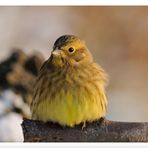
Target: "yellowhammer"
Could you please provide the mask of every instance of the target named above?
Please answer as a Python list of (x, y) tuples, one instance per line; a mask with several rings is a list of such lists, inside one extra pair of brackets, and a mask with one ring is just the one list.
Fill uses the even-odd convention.
[(73, 35), (64, 35), (57, 39), (53, 46), (53, 50), (50, 57), (42, 66), (35, 84), (33, 100), (31, 106), (32, 118), (33, 120), (50, 121), (58, 123), (64, 125), (72, 127), (78, 124), (87, 122), (91, 122), (105, 116), (107, 104), (107, 101), (105, 93), (105, 86), (107, 79), (106, 74), (102, 68), (94, 62), (92, 57), (88, 49), (83, 41), (77, 37)]

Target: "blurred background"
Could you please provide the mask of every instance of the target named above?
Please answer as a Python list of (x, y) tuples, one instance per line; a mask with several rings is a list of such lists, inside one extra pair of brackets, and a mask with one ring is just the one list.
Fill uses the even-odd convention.
[(29, 117), (30, 114), (28, 105), (32, 97), (32, 84), (43, 61), (49, 57), (55, 40), (60, 36), (64, 34), (74, 34), (85, 40), (97, 63), (99, 63), (107, 72), (110, 78), (110, 82), (107, 88), (107, 94), (109, 102), (108, 107), (107, 118), (111, 120), (124, 121), (148, 122), (148, 16), (148, 7), (73, 7), (75, 6), (67, 7), (26, 7), (0, 7), (0, 87), (0, 141), (23, 141), (23, 137), (21, 127), (22, 117)]

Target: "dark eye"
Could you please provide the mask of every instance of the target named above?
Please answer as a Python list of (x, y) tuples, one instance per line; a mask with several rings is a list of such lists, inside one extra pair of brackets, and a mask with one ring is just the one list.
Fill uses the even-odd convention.
[(67, 50), (71, 53), (72, 53), (76, 50), (75, 49), (71, 47)]

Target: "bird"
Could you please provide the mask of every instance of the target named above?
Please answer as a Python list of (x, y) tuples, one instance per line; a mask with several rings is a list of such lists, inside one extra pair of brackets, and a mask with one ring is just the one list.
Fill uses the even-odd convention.
[(85, 41), (74, 35), (61, 35), (55, 42), (52, 49), (50, 57), (45, 61), (41, 67), (34, 86), (33, 97), (31, 105), (31, 119), (46, 122), (50, 122), (57, 123), (62, 126), (73, 127), (82, 123), (85, 128), (86, 121), (90, 123), (98, 120), (106, 116), (107, 108), (108, 103), (106, 95), (106, 87), (108, 83), (108, 76), (104, 69), (98, 64), (95, 61), (85, 42)]

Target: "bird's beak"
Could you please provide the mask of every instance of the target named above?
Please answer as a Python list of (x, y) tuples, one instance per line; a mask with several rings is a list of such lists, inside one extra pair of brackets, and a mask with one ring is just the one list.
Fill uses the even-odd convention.
[(58, 56), (62, 53), (61, 52), (59, 49), (55, 49), (52, 53), (53, 56)]

